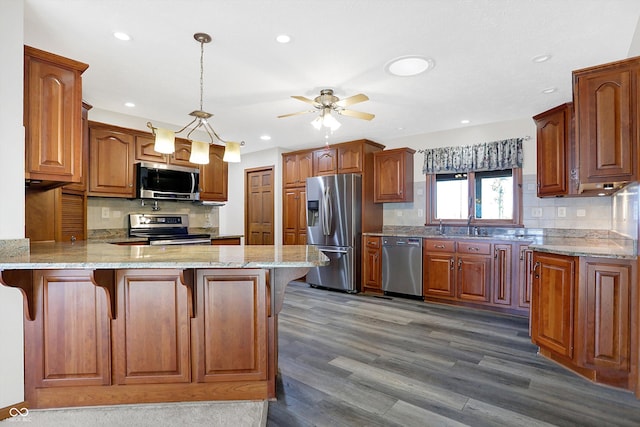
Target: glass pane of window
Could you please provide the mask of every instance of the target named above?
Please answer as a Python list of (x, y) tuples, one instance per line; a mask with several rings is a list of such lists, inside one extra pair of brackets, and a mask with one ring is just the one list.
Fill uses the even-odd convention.
[(513, 182), (512, 169), (487, 172), (475, 172), (475, 217), (478, 219), (513, 219)]
[(436, 177), (436, 219), (466, 219), (468, 216), (468, 187), (467, 174), (438, 174)]

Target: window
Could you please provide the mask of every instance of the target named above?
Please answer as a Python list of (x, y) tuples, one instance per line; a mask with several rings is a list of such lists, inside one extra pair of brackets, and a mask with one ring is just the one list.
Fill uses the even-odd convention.
[(469, 221), (474, 224), (495, 225), (522, 225), (520, 206), (522, 202), (521, 181), (521, 168), (476, 172), (439, 174), (427, 174), (427, 188), (429, 193), (427, 210), (428, 214), (427, 224), (436, 224), (440, 222), (452, 224), (465, 224)]

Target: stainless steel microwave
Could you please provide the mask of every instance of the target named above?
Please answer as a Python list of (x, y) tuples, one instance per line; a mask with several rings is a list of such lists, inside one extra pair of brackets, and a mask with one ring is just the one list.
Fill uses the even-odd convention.
[(199, 169), (155, 163), (142, 162), (137, 164), (136, 169), (136, 183), (137, 197), (143, 199), (184, 200), (199, 200)]

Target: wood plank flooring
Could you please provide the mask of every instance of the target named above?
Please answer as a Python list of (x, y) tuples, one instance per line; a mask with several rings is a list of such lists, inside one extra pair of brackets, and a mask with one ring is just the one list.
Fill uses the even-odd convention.
[(354, 295), (312, 288), (303, 283), (293, 282), (287, 288), (283, 310), (279, 316), (279, 365), (278, 400), (269, 403), (268, 426), (542, 426), (640, 426), (640, 401), (628, 392), (594, 384), (539, 356), (528, 335), (528, 320), (522, 318), (401, 298), (378, 297), (360, 294)]

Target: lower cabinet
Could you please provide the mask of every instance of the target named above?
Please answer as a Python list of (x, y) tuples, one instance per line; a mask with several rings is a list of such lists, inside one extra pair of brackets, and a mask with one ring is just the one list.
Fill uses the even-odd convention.
[(474, 240), (438, 239), (426, 238), (423, 244), (423, 293), (425, 300), (455, 303), (523, 315), (528, 315), (528, 306), (521, 306), (516, 295), (522, 294), (520, 287), (528, 282), (526, 275), (530, 271), (513, 268), (516, 264), (514, 245), (510, 242)]
[(363, 236), (363, 249), (362, 286), (363, 292), (367, 292), (382, 293), (382, 261), (381, 237), (375, 236)]
[(595, 382), (636, 391), (638, 368), (638, 322), (633, 320), (638, 310), (637, 291), (633, 289), (637, 281), (636, 276), (635, 261), (586, 257), (573, 257), (547, 253), (533, 252), (534, 275), (531, 304), (531, 340), (539, 346), (541, 354), (560, 363)]
[(77, 406), (130, 403), (211, 400), (254, 400), (275, 397), (276, 327), (272, 313), (267, 271), (262, 269), (122, 269), (118, 270), (68, 270), (4, 271), (0, 280), (33, 290), (25, 321), (25, 399), (30, 408)]

